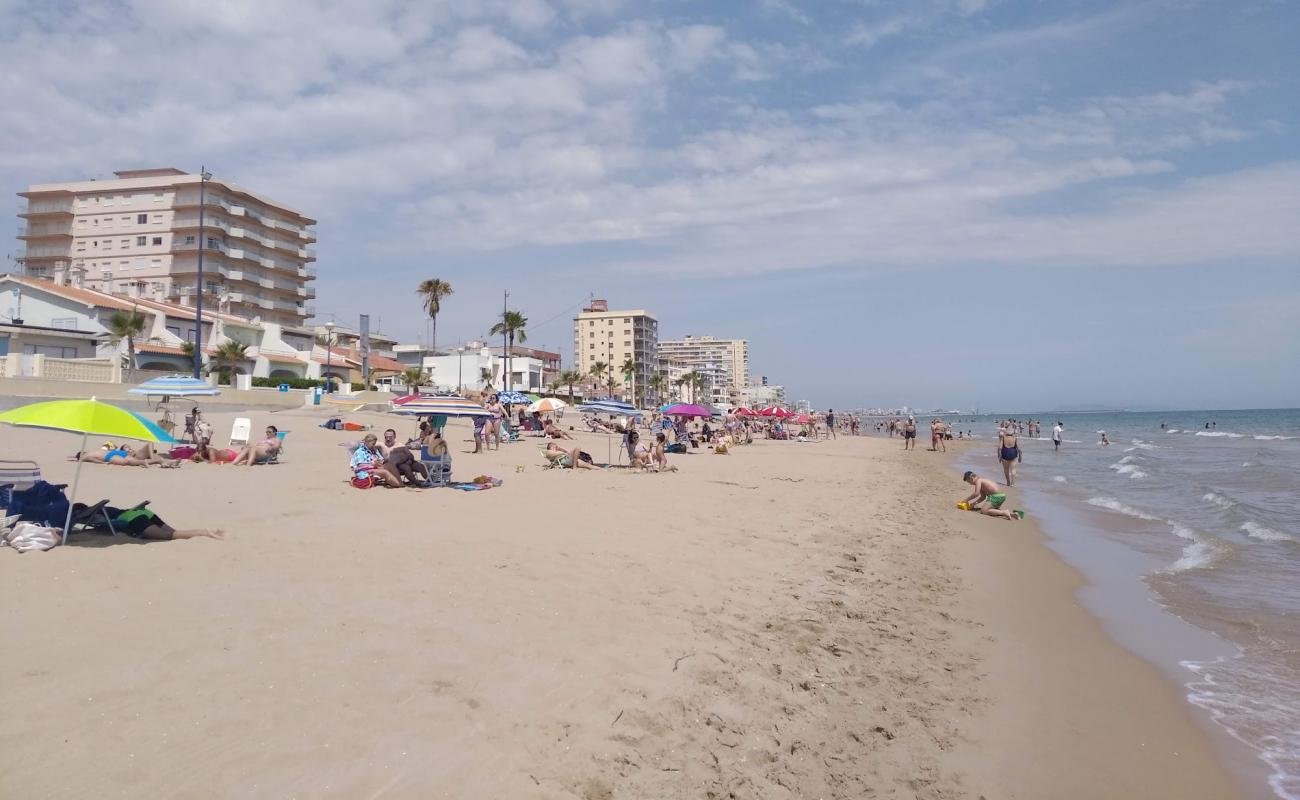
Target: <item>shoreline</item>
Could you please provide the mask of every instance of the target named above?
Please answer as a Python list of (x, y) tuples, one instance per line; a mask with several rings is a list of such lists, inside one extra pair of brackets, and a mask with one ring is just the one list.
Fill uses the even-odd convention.
[[(809, 445), (762, 441), (724, 458), (698, 453), (673, 460), (683, 471), (666, 475), (541, 471), (532, 438), (479, 457), (463, 454), (467, 426), (454, 422), (448, 431), (458, 480), (483, 472), (506, 479), (492, 492), (353, 490), (345, 485), (344, 433), (315, 428), (326, 412), (302, 409), (250, 415), (292, 431), (280, 466), (244, 468), (191, 465), (165, 472), (89, 466), (82, 483), (85, 496), (154, 500), (152, 507), (180, 528), (220, 522), (227, 540), (139, 544), (117, 538), (31, 554), (0, 552), (3, 601), (25, 612), (0, 622), (14, 677), (0, 685), (7, 716), (0, 723), (0, 780), (18, 794), (88, 796), (109, 781), (125, 794), (284, 794), (592, 798), (690, 795), (967, 797), (1238, 796), (1204, 735), (1157, 668), (1115, 645), (1074, 598), (1079, 577), (1046, 546), (1033, 526), (960, 513), (951, 508), (962, 487), (947, 459), (890, 451), (894, 442), (865, 435)], [(46, 431), (5, 429), (9, 457), (40, 453), (50, 480), (62, 482), (72, 465), (57, 460), (74, 438)], [(605, 436), (577, 432), (579, 443), (600, 459), (612, 444)], [(400, 430), (410, 422), (365, 412), (347, 416)], [(56, 738), (84, 755), (68, 763), (44, 745)], [(219, 433), (234, 414), (212, 414)]]

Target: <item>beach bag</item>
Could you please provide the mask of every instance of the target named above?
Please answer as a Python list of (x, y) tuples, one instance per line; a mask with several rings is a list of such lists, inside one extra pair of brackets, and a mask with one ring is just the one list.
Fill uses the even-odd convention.
[(173, 448), (168, 454), (168, 458), (182, 460), (189, 460), (197, 453), (197, 448), (190, 446), (182, 446)]
[(584, 451), (580, 451), (578, 455), (579, 459), (580, 460), (589, 464), (593, 464), (594, 463), (591, 455)]
[(323, 428), (334, 430), (338, 430), (343, 428), (343, 421), (339, 418), (331, 418), (320, 426)]
[(682, 454), (687, 452), (687, 447), (685, 443), (678, 442), (667, 445), (665, 448), (665, 453)]
[(63, 490), (66, 484), (55, 485), (39, 479), (30, 488), (21, 490), (9, 489), (6, 496), (0, 496), (0, 503), (6, 507), (8, 515), (18, 515), (21, 520), (49, 525), (64, 525), (69, 509), (69, 502)]
[(62, 529), (20, 521), (11, 528), (4, 530), (2, 543), (22, 552), (27, 552), (35, 550), (48, 550), (61, 543)]

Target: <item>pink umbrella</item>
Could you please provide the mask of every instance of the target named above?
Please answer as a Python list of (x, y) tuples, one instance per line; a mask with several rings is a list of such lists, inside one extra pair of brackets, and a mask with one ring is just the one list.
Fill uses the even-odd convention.
[(665, 416), (693, 417), (708, 418), (712, 417), (712, 411), (698, 404), (678, 403), (665, 408), (662, 412)]

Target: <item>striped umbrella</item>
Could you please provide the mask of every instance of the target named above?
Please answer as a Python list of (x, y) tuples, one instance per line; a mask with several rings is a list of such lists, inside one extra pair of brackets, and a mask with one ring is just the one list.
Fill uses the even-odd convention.
[(636, 407), (624, 402), (613, 400), (597, 400), (580, 405), (578, 410), (584, 413), (613, 414), (627, 416), (634, 416), (640, 413)]
[(502, 391), (496, 393), (498, 399), (501, 403), (514, 405), (521, 404), (527, 404), (533, 401), (526, 394), (516, 391)]
[(564, 401), (557, 398), (544, 398), (530, 404), (526, 410), (530, 413), (536, 412), (541, 413), (550, 413), (565, 408), (568, 404)]
[(220, 394), (220, 390), (199, 379), (187, 375), (175, 374), (151, 379), (129, 389), (128, 392), (133, 394), (178, 397), (209, 396), (215, 396)]
[(407, 395), (393, 400), (390, 404), (390, 413), (412, 416), (487, 417), (493, 416), (492, 412), (473, 401), (461, 396), (435, 396)]
[(761, 409), (757, 412), (760, 416), (767, 417), (774, 417), (780, 419), (787, 419), (795, 414), (779, 406), (771, 406), (766, 408)]

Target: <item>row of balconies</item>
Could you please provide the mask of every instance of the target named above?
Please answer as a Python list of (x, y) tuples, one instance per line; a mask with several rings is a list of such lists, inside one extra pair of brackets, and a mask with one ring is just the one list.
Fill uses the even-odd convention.
[[(232, 216), (241, 217), (265, 228), (284, 231), (304, 242), (315, 241), (315, 233), (308, 228), (294, 223), (265, 216), (249, 210), (244, 206), (232, 203), (214, 194), (207, 194), (204, 199), (204, 206), (219, 208)], [(195, 207), (199, 205), (199, 193), (195, 192), (178, 193), (175, 203), (176, 207)]]

